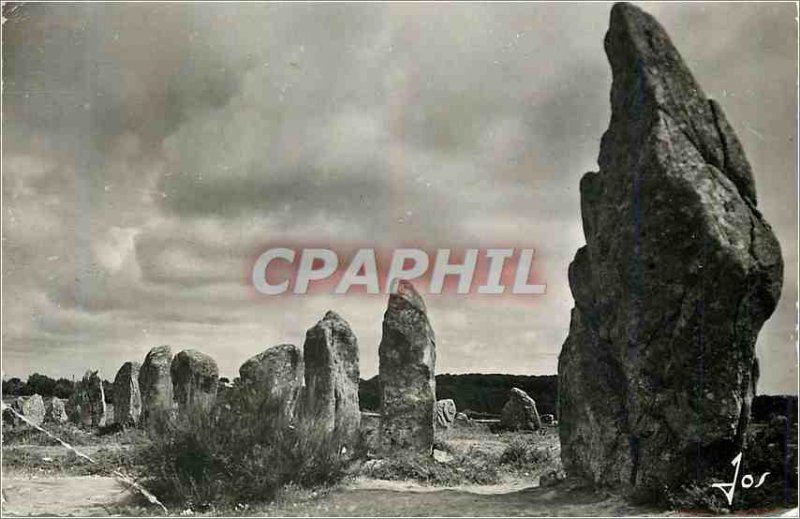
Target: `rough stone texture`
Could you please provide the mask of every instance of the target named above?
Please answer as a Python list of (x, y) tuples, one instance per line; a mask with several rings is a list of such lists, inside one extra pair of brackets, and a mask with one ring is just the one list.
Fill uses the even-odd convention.
[(383, 333), (379, 349), (379, 376), (382, 419), (379, 434), (380, 447), (388, 454), (398, 449), (430, 454), (433, 447), (436, 394), (435, 389), (435, 367), (436, 353), (434, 332), (428, 320), (424, 301), (409, 282), (402, 281), (398, 284), (396, 292), (390, 295), (383, 322)]
[(281, 401), (283, 412), (288, 418), (294, 416), (296, 402), (300, 396), (304, 381), (304, 364), (302, 351), (293, 344), (281, 344), (270, 348), (246, 361), (239, 369), (240, 378), (243, 383), (267, 396), (276, 398)]
[(90, 408), (91, 410), (91, 425), (94, 427), (102, 427), (106, 425), (107, 421), (107, 405), (105, 399), (105, 394), (103, 382), (97, 371), (95, 371), (87, 374), (84, 378), (87, 389)]
[(598, 173), (586, 173), (580, 184), (582, 215), (586, 246), (579, 249), (569, 269), (569, 281), (575, 301), (569, 333), (559, 359), (559, 421), (563, 463), (568, 473), (600, 484), (645, 491), (668, 485), (704, 480), (713, 474), (729, 480), (730, 459), (740, 450), (758, 372), (755, 350), (756, 334), (773, 311), (780, 296), (783, 266), (778, 241), (758, 210), (752, 174), (741, 147), (720, 107), (706, 98), (661, 26), (638, 8), (625, 4), (614, 5), (605, 44), (613, 74), (611, 123), (601, 142)]
[(138, 380), (142, 404), (140, 420), (145, 423), (151, 416), (161, 413), (170, 413), (174, 408), (173, 387), (170, 370), (173, 357), (171, 348), (167, 345), (155, 347), (150, 350), (140, 368)]
[(455, 402), (451, 399), (444, 399), (436, 402), (435, 414), (436, 418), (436, 427), (448, 428), (453, 424), (456, 414), (456, 407)]
[[(36, 425), (40, 425), (44, 422), (45, 416), (45, 405), (41, 396), (37, 394), (29, 396), (23, 396), (17, 397), (10, 403), (10, 407)], [(8, 412), (3, 413), (4, 422), (8, 425), (20, 425), (23, 421), (12, 413)]]
[(378, 435), (381, 415), (378, 413), (366, 411), (361, 411), (361, 422), (360, 429), (364, 447), (366, 447), (368, 456), (374, 455), (379, 448)]
[(124, 426), (134, 426), (138, 424), (142, 408), (142, 403), (138, 380), (141, 366), (138, 362), (126, 362), (121, 367), (116, 374), (113, 385), (114, 418), (114, 422)]
[(467, 427), (473, 425), (468, 415), (462, 412), (458, 412), (454, 419), (454, 424), (458, 426), (463, 426)]
[(102, 380), (99, 376), (97, 371), (87, 371), (81, 380), (76, 383), (74, 391), (67, 404), (67, 412), (70, 418), (73, 423), (87, 427), (101, 427), (106, 425), (107, 419), (107, 411), (104, 390)]
[(322, 320), (307, 331), (303, 351), (305, 366), (305, 416), (317, 422), (327, 431), (335, 431), (345, 443), (351, 444), (357, 439), (361, 417), (358, 394), (359, 376), (359, 349), (357, 339), (347, 322), (333, 311), (328, 311)]
[(512, 430), (536, 430), (541, 429), (542, 425), (541, 420), (535, 402), (527, 393), (520, 389), (516, 388), (512, 388), (509, 393), (509, 398), (501, 412), (501, 416), (500, 427)]
[(45, 421), (52, 423), (64, 423), (68, 421), (68, 417), (66, 409), (65, 401), (57, 397), (53, 397), (45, 401)]
[(196, 406), (210, 408), (215, 401), (218, 387), (219, 372), (216, 362), (208, 355), (193, 349), (187, 349), (176, 354), (172, 361), (170, 370), (174, 393), (174, 397), (179, 409), (185, 409)]
[(88, 427), (92, 426), (92, 413), (87, 390), (79, 381), (76, 385), (73, 393), (68, 400), (66, 405), (69, 421), (77, 425)]

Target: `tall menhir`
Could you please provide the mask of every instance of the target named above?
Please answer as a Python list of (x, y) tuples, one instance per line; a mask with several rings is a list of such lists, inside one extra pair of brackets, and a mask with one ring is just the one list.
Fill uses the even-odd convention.
[(575, 303), (570, 328), (559, 359), (559, 403), (562, 458), (567, 473), (606, 485), (644, 491), (720, 476), (727, 480), (731, 459), (741, 450), (758, 375), (755, 345), (759, 329), (774, 310), (781, 292), (783, 266), (779, 244), (756, 206), (756, 193), (751, 169), (740, 144), (718, 103), (706, 98), (658, 21), (634, 6), (619, 3), (613, 7), (605, 47), (613, 74), (611, 123), (602, 140), (599, 158), (600, 171), (587, 173), (580, 182), (582, 216), (586, 245), (578, 250), (568, 272)]

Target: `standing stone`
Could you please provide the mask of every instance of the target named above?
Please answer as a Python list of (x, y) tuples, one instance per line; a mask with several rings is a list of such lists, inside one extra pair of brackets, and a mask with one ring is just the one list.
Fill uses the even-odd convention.
[(469, 427), (473, 425), (468, 415), (462, 412), (458, 412), (454, 419), (454, 425), (466, 427)]
[(291, 344), (281, 344), (270, 348), (246, 361), (239, 369), (241, 381), (250, 388), (272, 398), (278, 399), (284, 416), (290, 418), (294, 416), (295, 408), (298, 399), (304, 382), (304, 366), (302, 350)]
[(99, 376), (97, 371), (92, 372), (88, 372), (85, 377), (91, 416), (91, 425), (94, 427), (102, 427), (106, 425), (107, 421), (107, 405), (105, 399), (105, 394), (103, 382)]
[(105, 424), (108, 425), (115, 423), (115, 407), (113, 403), (106, 403), (106, 417)]
[(457, 412), (455, 402), (451, 399), (444, 399), (436, 402), (436, 427), (448, 428), (453, 424)]
[(74, 391), (67, 404), (67, 412), (72, 422), (85, 427), (101, 427), (106, 425), (107, 416), (106, 411), (105, 393), (102, 380), (99, 376), (97, 371), (87, 371), (81, 380), (76, 383)]
[(602, 140), (599, 158), (600, 173), (586, 173), (580, 184), (582, 216), (586, 245), (579, 249), (569, 269), (569, 280), (575, 302), (569, 333), (559, 357), (559, 424), (563, 463), (568, 474), (622, 489), (645, 491), (704, 481), (714, 477), (728, 481), (733, 457), (740, 452), (758, 373), (754, 347), (759, 329), (773, 311), (781, 293), (783, 264), (777, 239), (757, 208), (752, 172), (736, 136), (718, 104), (707, 99), (662, 28), (653, 18), (629, 4), (614, 5), (605, 44), (613, 75), (610, 125)]
[(69, 419), (74, 424), (86, 427), (91, 427), (92, 423), (92, 411), (88, 392), (88, 388), (83, 380), (76, 382), (73, 393), (68, 400), (66, 406)]
[(509, 394), (509, 398), (501, 412), (500, 427), (512, 430), (525, 430), (530, 431), (542, 429), (542, 423), (534, 400), (523, 390), (516, 388), (512, 388)]
[[(40, 425), (44, 422), (45, 416), (45, 406), (42, 398), (38, 393), (30, 396), (24, 396), (16, 397), (11, 403), (9, 407), (24, 417), (35, 425)], [(24, 423), (17, 415), (9, 411), (4, 411), (3, 416), (3, 420), (7, 425), (14, 426)]]
[(171, 377), (173, 385), (175, 401), (177, 402), (179, 409), (185, 409), (197, 406), (208, 409), (212, 406), (216, 398), (219, 374), (217, 365), (213, 358), (197, 350), (187, 349), (176, 354), (171, 365)]
[(68, 417), (66, 409), (65, 401), (57, 397), (53, 397), (45, 401), (45, 421), (52, 423), (64, 423), (68, 421)]
[(114, 422), (124, 426), (134, 426), (138, 424), (142, 408), (142, 404), (138, 378), (141, 366), (138, 362), (125, 362), (118, 371), (115, 377), (113, 387), (114, 417)]
[(387, 453), (402, 450), (430, 454), (433, 448), (436, 394), (435, 389), (435, 362), (436, 356), (434, 332), (428, 320), (424, 301), (408, 281), (400, 281), (395, 292), (390, 295), (387, 309), (384, 315), (382, 339), (379, 348), (379, 376), (382, 419), (379, 434), (380, 447)]
[(305, 366), (305, 416), (316, 421), (324, 430), (337, 433), (345, 443), (352, 444), (358, 436), (361, 418), (358, 395), (359, 375), (359, 351), (357, 339), (347, 322), (333, 311), (328, 311), (322, 320), (307, 331), (303, 351)]
[(150, 418), (163, 413), (169, 413), (174, 409), (173, 388), (172, 380), (170, 371), (173, 355), (170, 347), (165, 345), (156, 347), (150, 350), (140, 368), (138, 380), (142, 406), (140, 420), (145, 423)]

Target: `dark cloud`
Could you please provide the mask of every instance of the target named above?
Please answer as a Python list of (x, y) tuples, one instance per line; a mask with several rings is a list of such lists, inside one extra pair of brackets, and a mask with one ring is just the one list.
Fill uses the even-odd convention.
[[(87, 357), (109, 377), (119, 364), (163, 343), (204, 349), (219, 359), (224, 373), (234, 373), (242, 360), (274, 343), (303, 340), (304, 331), (332, 307), (349, 319), (362, 343), (362, 373), (374, 374), (384, 298), (312, 296), (275, 301), (256, 298), (247, 282), (249, 263), (265, 244), (274, 242), (373, 243), (379, 247), (411, 242), (430, 247), (510, 243), (537, 248), (535, 270), (548, 283), (548, 295), (532, 303), (474, 301), (444, 296), (430, 298), (431, 315), (440, 341), (440, 370), (553, 373), (572, 304), (565, 270), (582, 241), (577, 184), (582, 173), (596, 168), (599, 140), (608, 122), (610, 75), (602, 47), (610, 4), (24, 4), (4, 26), (3, 228), (4, 254), (3, 362), (6, 373), (83, 373)], [(795, 391), (796, 366), (784, 362), (794, 354), (796, 283), (796, 32), (794, 8), (788, 4), (647, 4), (666, 27), (708, 94), (719, 100), (734, 125), (754, 166), (761, 207), (783, 243), (788, 268), (783, 300), (761, 335), (762, 391)]]

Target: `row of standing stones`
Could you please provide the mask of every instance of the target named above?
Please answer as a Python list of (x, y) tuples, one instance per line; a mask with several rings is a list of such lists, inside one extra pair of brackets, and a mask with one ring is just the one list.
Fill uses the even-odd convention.
[[(362, 415), (359, 404), (359, 348), (357, 339), (348, 323), (334, 311), (328, 311), (322, 319), (307, 331), (302, 350), (291, 343), (273, 346), (243, 363), (239, 370), (241, 383), (278, 403), (279, 411), (290, 422), (306, 417), (325, 431), (337, 431), (345, 443), (353, 443), (359, 435)], [(401, 281), (389, 299), (383, 322), (383, 333), (379, 348), (379, 371), (381, 406), (377, 431), (377, 451), (383, 453), (399, 451), (432, 453), (435, 428), (447, 428), (466, 417), (457, 415), (455, 402), (451, 399), (436, 401), (435, 377), (436, 343), (424, 301), (409, 282)], [(113, 383), (113, 417), (105, 398), (102, 381), (96, 372), (88, 372), (78, 384), (74, 395), (66, 404), (58, 399), (49, 400), (48, 409), (60, 406), (61, 412), (45, 411), (41, 396), (18, 399), (15, 404), (21, 413), (39, 423), (44, 419), (60, 422), (70, 420), (81, 425), (99, 427), (114, 423), (124, 427), (146, 424), (153, 416), (163, 413), (169, 414), (197, 406), (210, 408), (216, 400), (219, 383), (218, 366), (212, 357), (190, 348), (174, 355), (169, 345), (150, 349), (143, 362), (126, 362), (118, 371)], [(502, 412), (500, 426), (510, 429), (535, 430), (543, 427), (534, 400), (520, 389), (513, 388)]]

